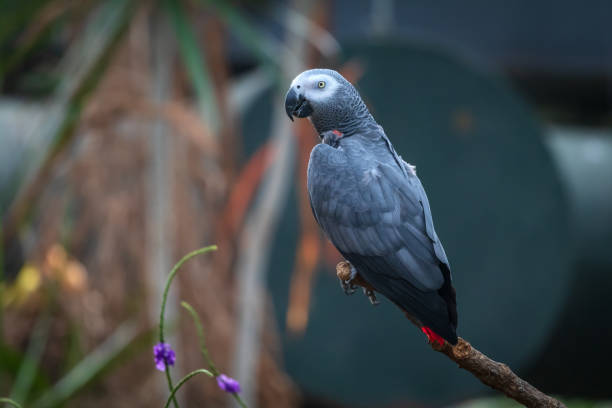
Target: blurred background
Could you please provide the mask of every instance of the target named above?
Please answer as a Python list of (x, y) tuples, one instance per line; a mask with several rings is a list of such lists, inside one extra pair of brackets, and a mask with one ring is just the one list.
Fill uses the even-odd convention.
[[(305, 185), (307, 159), (318, 138), (307, 120), (289, 122), (283, 110), (284, 93), (294, 75), (309, 67), (333, 67), (354, 83), (404, 159), (416, 166), (429, 196), (437, 228), (452, 265), (458, 297), (459, 334), (490, 357), (508, 364), (522, 377), (575, 407), (604, 407), (611, 398), (612, 284), (612, 9), (611, 1), (449, 1), (337, 0), (333, 1), (113, 0), (1, 0), (0, 5), (0, 212), (2, 219), (0, 302), (0, 394), (34, 407), (161, 407), (168, 394), (163, 375), (154, 369), (152, 354), (163, 287), (171, 266), (186, 252), (215, 242), (220, 250), (190, 261), (173, 284), (167, 312), (170, 342), (178, 354), (174, 378), (203, 365), (192, 320), (178, 306), (181, 299), (189, 301), (202, 317), (211, 354), (222, 371), (239, 379), (249, 407), (464, 407), (513, 406), (428, 346), (423, 335), (387, 300), (375, 309), (359, 294), (346, 298), (338, 285), (334, 267), (341, 257), (320, 233), (309, 208)], [(195, 378), (179, 394), (183, 407), (233, 405), (210, 379)]]

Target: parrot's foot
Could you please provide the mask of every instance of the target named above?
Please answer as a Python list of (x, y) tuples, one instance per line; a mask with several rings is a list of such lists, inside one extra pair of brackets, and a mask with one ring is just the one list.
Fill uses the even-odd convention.
[(347, 261), (339, 262), (336, 268), (337, 276), (340, 282), (341, 287), (347, 295), (353, 294), (358, 286), (362, 287), (365, 294), (373, 305), (378, 305), (379, 303), (376, 297), (373, 287), (361, 277), (355, 267)]
[(350, 295), (354, 294), (357, 288), (353, 281), (357, 275), (357, 271), (354, 266), (350, 265), (350, 270), (349, 274), (345, 274), (343, 277), (338, 274), (338, 278), (340, 282), (341, 287), (346, 295)]
[(343, 290), (346, 295), (351, 295), (355, 293), (357, 288), (354, 284), (348, 283), (344, 281), (340, 281), (341, 286)]
[(364, 295), (366, 295), (369, 299), (372, 305), (375, 306), (379, 305), (380, 303), (381, 302), (377, 300), (375, 292), (371, 289), (368, 289), (364, 287), (361, 289), (363, 289)]

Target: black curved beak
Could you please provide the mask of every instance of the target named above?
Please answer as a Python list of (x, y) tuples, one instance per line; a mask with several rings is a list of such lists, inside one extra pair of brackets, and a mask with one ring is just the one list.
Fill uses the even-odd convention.
[(297, 117), (302, 118), (309, 116), (312, 112), (312, 108), (302, 93), (297, 91), (293, 86), (287, 93), (285, 101), (285, 109), (287, 114), (289, 118), (293, 121), (293, 116)]

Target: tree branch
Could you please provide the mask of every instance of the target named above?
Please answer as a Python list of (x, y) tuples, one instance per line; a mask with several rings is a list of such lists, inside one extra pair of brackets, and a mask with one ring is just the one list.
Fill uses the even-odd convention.
[[(566, 408), (563, 403), (543, 393), (533, 386), (519, 377), (505, 364), (494, 361), (476, 349), (468, 342), (459, 337), (457, 345), (453, 346), (446, 342), (441, 346), (435, 342), (430, 344), (434, 350), (444, 354), (456, 363), (461, 368), (469, 372), (485, 384), (503, 393), (507, 396), (528, 407), (557, 408)], [(350, 275), (350, 264), (345, 261), (337, 264), (336, 271), (339, 279), (347, 280)], [(353, 284), (361, 286), (367, 289), (374, 289), (358, 274), (352, 281)], [(420, 327), (418, 323), (407, 314), (410, 321)]]

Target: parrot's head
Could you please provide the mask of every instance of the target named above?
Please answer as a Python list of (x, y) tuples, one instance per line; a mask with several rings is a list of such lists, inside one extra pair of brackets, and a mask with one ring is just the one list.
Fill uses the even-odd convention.
[(287, 93), (285, 101), (285, 110), (291, 121), (294, 117), (303, 118), (309, 117), (320, 135), (325, 131), (337, 130), (343, 133), (350, 134), (364, 120), (373, 120), (357, 91), (352, 84), (336, 71), (328, 69), (313, 69), (302, 72), (292, 82)]

